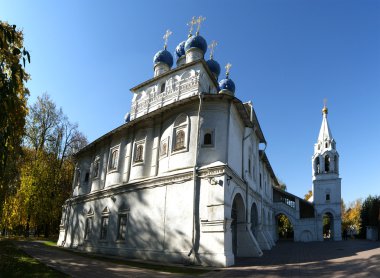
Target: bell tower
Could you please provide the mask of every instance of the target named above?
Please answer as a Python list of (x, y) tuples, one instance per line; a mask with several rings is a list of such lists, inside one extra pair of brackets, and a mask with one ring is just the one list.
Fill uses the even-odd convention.
[(339, 155), (336, 149), (336, 143), (333, 137), (327, 120), (328, 110), (325, 104), (322, 110), (322, 123), (317, 141), (314, 147), (314, 154), (312, 158), (313, 202), (317, 219), (317, 239), (322, 241), (327, 239), (334, 240), (341, 240), (341, 179), (339, 176)]

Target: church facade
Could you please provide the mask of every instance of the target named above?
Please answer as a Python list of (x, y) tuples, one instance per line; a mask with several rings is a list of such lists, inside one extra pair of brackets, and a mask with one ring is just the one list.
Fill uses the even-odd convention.
[(198, 18), (197, 34), (192, 35), (192, 28), (187, 40), (179, 44), (176, 50), (177, 60), (173, 69), (173, 56), (166, 49), (166, 42), (170, 32), (165, 35), (165, 47), (154, 56), (154, 77), (130, 89), (134, 95), (130, 113), (126, 116), (125, 123), (91, 143), (76, 154), (77, 164), (73, 184), (73, 194), (64, 204), (58, 242), (59, 246), (121, 256), (161, 261), (219, 266), (233, 266), (236, 257), (262, 256), (264, 250), (272, 249), (278, 239), (277, 215), (285, 214), (293, 225), (295, 241), (312, 241), (324, 239), (323, 216), (328, 216), (331, 224), (328, 235), (335, 240), (340, 240), (340, 199), (339, 156), (327, 122), (327, 108), (324, 108), (322, 125), (312, 160), (313, 170), (313, 201), (306, 201), (280, 189), (278, 181), (265, 152), (260, 146), (266, 145), (266, 140), (251, 102), (243, 102), (235, 97), (235, 84), (229, 76), (231, 64), (226, 65), (226, 77), (218, 82), (221, 67), (213, 58), (215, 43), (211, 44), (211, 57), (207, 61), (203, 58), (207, 50), (206, 40), (198, 33), (202, 19)]

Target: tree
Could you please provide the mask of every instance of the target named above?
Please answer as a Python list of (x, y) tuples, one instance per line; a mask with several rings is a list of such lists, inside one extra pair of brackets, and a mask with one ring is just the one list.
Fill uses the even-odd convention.
[(293, 232), (293, 227), (288, 217), (283, 214), (279, 214), (277, 220), (278, 228), (279, 238), (286, 239), (293, 237), (294, 231)]
[(309, 190), (307, 194), (304, 195), (304, 199), (307, 200), (309, 200), (313, 195), (313, 194), (312, 190)]
[[(25, 88), (24, 83), (30, 78), (24, 69), (26, 60), (30, 63), (30, 54), (25, 49), (23, 45), (23, 35), (22, 31), (16, 29), (16, 25), (9, 25), (8, 23), (0, 21), (0, 214), (6, 197), (9, 193), (14, 191), (18, 183), (18, 168), (17, 164), (21, 154), (21, 148), (22, 138), (24, 134), (25, 118), (27, 114), (27, 98), (29, 91)], [(22, 59), (23, 65), (21, 63)]]
[(43, 94), (36, 102), (30, 106), (30, 113), (27, 118), (26, 132), (24, 148), (24, 156), (20, 168), (20, 186), (15, 194), (6, 199), (7, 213), (3, 213), (3, 224), (9, 230), (20, 233), (20, 230), (25, 230), (27, 235), (30, 230), (34, 230), (38, 234), (43, 233), (46, 237), (52, 232), (58, 232), (62, 204), (70, 196), (72, 179), (74, 172), (74, 165), (73, 154), (86, 145), (87, 141), (83, 134), (78, 131), (78, 126), (69, 122), (68, 118), (63, 114), (62, 109), (58, 109), (55, 104), (47, 94)]
[(283, 181), (278, 178), (277, 178), (279, 185), (277, 187), (282, 190), (285, 191), (287, 191), (287, 186)]
[(360, 236), (364, 238), (366, 235), (366, 227), (369, 226), (373, 226), (378, 227), (378, 228), (380, 232), (380, 196), (372, 196), (370, 195), (364, 200), (360, 214), (361, 222), (360, 224), (362, 228), (360, 231)]
[(353, 233), (359, 233), (361, 228), (361, 221), (360, 214), (362, 206), (362, 199), (358, 199), (353, 202), (350, 203), (347, 209), (342, 199), (342, 213), (341, 211), (342, 219), (342, 231), (345, 230), (351, 231)]

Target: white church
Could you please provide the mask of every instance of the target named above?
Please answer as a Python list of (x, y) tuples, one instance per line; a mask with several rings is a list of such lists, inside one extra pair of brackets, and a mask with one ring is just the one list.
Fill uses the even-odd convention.
[[(133, 97), (130, 113), (126, 116), (124, 124), (95, 140), (76, 154), (77, 164), (73, 184), (73, 195), (64, 203), (58, 245), (88, 251), (156, 261), (221, 266), (233, 266), (236, 258), (262, 256), (264, 250), (270, 250), (279, 239), (277, 217), (284, 214), (291, 222), (294, 232), (293, 241), (322, 241), (327, 237), (323, 227), (323, 217), (328, 217), (330, 221), (328, 236), (331, 240), (341, 240), (341, 180), (339, 176), (339, 155), (327, 121), (328, 109), (323, 107), (322, 124), (312, 158), (313, 199), (307, 201), (280, 189), (279, 184), (265, 151), (266, 140), (251, 102), (243, 102), (235, 96), (235, 85), (230, 76), (230, 63), (226, 67), (226, 76), (219, 81), (220, 66), (213, 56), (215, 43), (210, 44), (210, 60), (204, 58), (208, 47), (206, 40), (198, 33), (203, 17), (190, 21), (190, 30), (188, 38), (176, 47), (176, 67), (171, 54), (166, 48), (170, 32), (166, 31), (164, 49), (157, 52), (154, 58), (154, 77), (132, 88)], [(196, 34), (192, 34), (193, 26), (197, 28)]]

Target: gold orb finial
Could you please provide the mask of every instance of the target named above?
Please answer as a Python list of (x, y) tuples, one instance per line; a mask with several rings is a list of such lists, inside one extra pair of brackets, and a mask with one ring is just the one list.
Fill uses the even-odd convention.
[(328, 113), (327, 103), (327, 99), (325, 97), (324, 102), (324, 106), (322, 110), (322, 113), (327, 115)]

